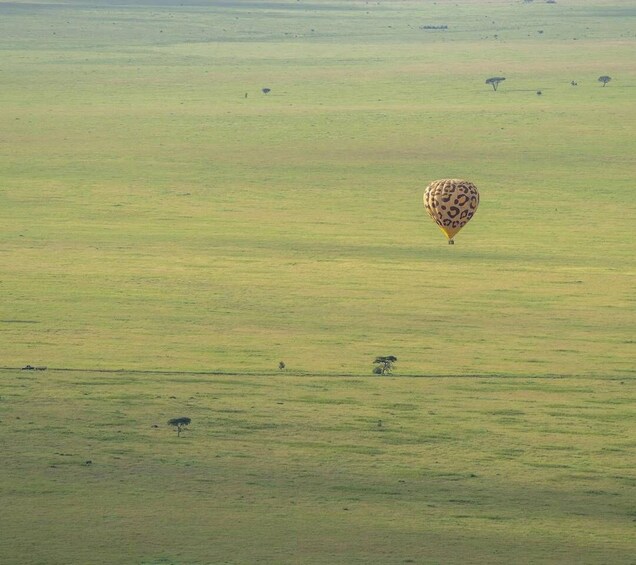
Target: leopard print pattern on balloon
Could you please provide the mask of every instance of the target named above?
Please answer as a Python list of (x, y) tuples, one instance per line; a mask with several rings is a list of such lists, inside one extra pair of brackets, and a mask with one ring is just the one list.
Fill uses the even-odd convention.
[(424, 204), (428, 213), (431, 217), (450, 238), (461, 229), (474, 215), (479, 203), (479, 193), (475, 185), (468, 181), (460, 179), (440, 179), (429, 184), (424, 194)]

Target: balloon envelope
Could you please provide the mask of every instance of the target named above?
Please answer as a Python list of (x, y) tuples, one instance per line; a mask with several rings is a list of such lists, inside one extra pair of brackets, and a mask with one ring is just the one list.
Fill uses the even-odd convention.
[(442, 179), (431, 182), (425, 190), (423, 199), (426, 210), (450, 241), (474, 215), (479, 203), (479, 193), (475, 185), (468, 181), (460, 179)]

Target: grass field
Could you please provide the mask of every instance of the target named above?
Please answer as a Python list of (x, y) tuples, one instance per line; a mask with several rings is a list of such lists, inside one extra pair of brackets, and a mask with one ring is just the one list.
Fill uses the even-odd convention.
[[(433, 2), (129, 0), (28, 2), (0, 0), (0, 294), (0, 416), (5, 462), (0, 468), (0, 563), (635, 563), (633, 471), (636, 264), (634, 219), (636, 7), (628, 0)], [(468, 178), (481, 189), (480, 210), (451, 247), (425, 213), (420, 199), (428, 181), (446, 177)], [(399, 357), (394, 378), (371, 377), (373, 358), (389, 354)], [(181, 414), (193, 417), (192, 429), (177, 440), (164, 422)], [(507, 77), (496, 93), (484, 81), (493, 75)], [(50, 367), (47, 372), (16, 371), (26, 364)], [(603, 74), (614, 79), (604, 88), (596, 79)], [(287, 375), (277, 375), (280, 359), (287, 363)]]
[[(238, 3), (162, 4), (2, 4), (3, 144), (3, 273), (5, 365), (38, 364), (61, 367), (266, 371), (275, 368), (280, 357), (294, 370), (367, 374), (375, 354), (396, 354), (403, 374), (621, 375), (633, 370), (634, 269), (632, 184), (634, 167), (634, 36), (627, 33), (635, 15), (627, 2), (565, 5), (462, 2), (455, 10), (429, 4), (384, 3), (366, 10), (359, 3)], [(479, 214), (450, 249), (423, 211), (420, 197), (429, 180), (451, 176), (472, 179), (483, 192)], [(421, 31), (418, 25), (457, 22), (457, 32)], [(485, 78), (501, 74), (508, 78), (497, 93), (484, 84)], [(605, 89), (595, 80), (603, 73), (616, 77)]]
[[(21, 374), (3, 372), (0, 391), (3, 419), (1, 483), (3, 487), (2, 563), (112, 563), (195, 564), (218, 563), (507, 563), (634, 563), (634, 537), (633, 410), (634, 380), (567, 379), (248, 377), (102, 375), (90, 373)], [(169, 417), (188, 413), (194, 422), (180, 438), (164, 424)]]

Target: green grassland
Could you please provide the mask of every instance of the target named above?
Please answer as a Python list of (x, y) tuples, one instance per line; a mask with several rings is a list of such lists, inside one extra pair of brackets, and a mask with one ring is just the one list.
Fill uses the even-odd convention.
[[(634, 381), (584, 378), (421, 378), (245, 377), (71, 373), (4, 373), (0, 382), (2, 418), (2, 537), (0, 555), (4, 564), (135, 563), (171, 564), (334, 563), (386, 564), (477, 563), (633, 564), (635, 503), (633, 412)], [(191, 427), (179, 437), (165, 424), (168, 418), (186, 414), (193, 419)]]
[[(2, 224), (3, 364), (15, 367), (27, 363), (61, 367), (263, 371), (275, 368), (280, 357), (296, 370), (368, 374), (370, 358), (386, 352), (399, 357), (401, 374), (620, 375), (633, 370), (634, 268), (633, 238), (634, 104), (634, 11), (627, 2), (544, 4), (461, 2), (453, 8), (427, 3), (267, 3), (103, 4), (2, 4)], [(420, 199), (429, 180), (465, 176), (483, 192), (480, 211), (451, 248), (425, 214)], [(493, 74), (508, 77), (497, 93), (483, 82)], [(446, 25), (448, 32), (420, 30), (419, 25)], [(615, 78), (605, 89), (595, 80), (603, 73)]]
[[(153, 0), (0, 2), (0, 296), (0, 421), (5, 432), (0, 438), (0, 563), (634, 563), (633, 430), (636, 253), (634, 224), (636, 7), (628, 0), (402, 2)], [(468, 178), (481, 189), (480, 209), (452, 247), (425, 214), (421, 199), (428, 181), (446, 177)], [(374, 356), (390, 354), (399, 358), (394, 378), (371, 376)], [(181, 414), (193, 417), (192, 430), (177, 439), (164, 422)], [(497, 92), (484, 83), (491, 76), (507, 77)], [(12, 370), (26, 364), (48, 366), (46, 373)], [(606, 73), (614, 78), (605, 88), (596, 79)], [(288, 363), (286, 376), (277, 375), (280, 359)]]

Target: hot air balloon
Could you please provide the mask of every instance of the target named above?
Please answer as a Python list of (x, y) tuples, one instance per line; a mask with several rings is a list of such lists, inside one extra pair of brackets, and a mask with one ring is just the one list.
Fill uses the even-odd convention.
[(468, 181), (460, 179), (442, 179), (431, 182), (425, 190), (423, 198), (426, 211), (437, 224), (447, 237), (449, 244), (454, 244), (454, 237), (474, 215), (479, 203), (479, 193), (475, 185)]

